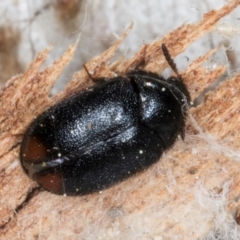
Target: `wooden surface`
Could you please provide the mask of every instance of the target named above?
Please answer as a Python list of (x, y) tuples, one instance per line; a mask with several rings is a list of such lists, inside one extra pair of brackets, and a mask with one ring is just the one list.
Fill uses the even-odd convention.
[[(51, 88), (57, 78), (70, 60), (76, 47), (77, 42), (67, 50), (65, 54), (52, 65), (42, 71), (39, 70), (48, 55), (49, 49), (39, 54), (37, 58), (23, 75), (16, 76), (10, 80), (0, 94), (0, 217), (0, 239), (194, 239), (209, 238), (213, 236), (222, 236), (225, 232), (234, 234), (238, 238), (240, 231), (236, 220), (238, 215), (240, 187), (240, 146), (239, 142), (240, 128), (239, 120), (240, 92), (240, 74), (236, 75), (224, 82), (215, 90), (207, 95), (203, 104), (190, 110), (185, 141), (178, 140), (173, 148), (166, 153), (159, 162), (147, 170), (111, 188), (95, 194), (79, 197), (72, 197), (56, 196), (38, 188), (37, 184), (29, 179), (22, 170), (19, 161), (19, 151), (22, 135), (33, 118), (55, 103), (90, 84), (85, 71), (76, 72), (73, 79), (62, 92), (52, 98), (48, 96)], [(87, 68), (97, 77), (102, 76), (112, 77), (115, 73), (123, 74), (137, 65), (145, 55), (145, 70), (161, 73), (167, 65), (161, 53), (161, 43), (164, 42), (168, 47), (173, 57), (182, 52), (193, 42), (211, 30), (219, 19), (226, 15), (239, 5), (240, 1), (232, 1), (220, 10), (208, 12), (200, 23), (193, 25), (184, 25), (167, 35), (161, 40), (148, 45), (144, 53), (144, 45), (135, 56), (125, 61), (119, 61), (109, 66), (107, 64), (128, 32), (123, 35), (111, 48), (100, 56), (93, 59), (87, 64)], [(203, 67), (203, 64), (217, 49), (207, 53), (193, 62), (189, 66), (182, 74), (193, 99), (204, 89), (224, 73), (226, 66)]]

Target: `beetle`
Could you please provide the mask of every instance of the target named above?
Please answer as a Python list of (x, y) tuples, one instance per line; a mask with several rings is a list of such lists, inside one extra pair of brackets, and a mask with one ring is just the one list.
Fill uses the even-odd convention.
[(184, 139), (185, 124), (190, 98), (188, 90), (177, 70), (175, 65), (165, 45), (163, 43), (162, 50), (167, 61), (177, 76), (172, 76), (167, 79), (156, 74), (138, 69), (128, 72), (123, 76), (119, 76), (109, 79), (101, 78), (93, 80), (97, 82), (90, 88), (76, 94), (51, 107), (35, 119), (30, 125), (23, 138), (20, 150), (20, 159), (24, 171), (42, 187), (46, 190), (56, 194), (75, 195), (81, 195), (88, 194), (105, 189), (145, 169), (157, 161), (165, 151), (173, 145), (179, 135)]

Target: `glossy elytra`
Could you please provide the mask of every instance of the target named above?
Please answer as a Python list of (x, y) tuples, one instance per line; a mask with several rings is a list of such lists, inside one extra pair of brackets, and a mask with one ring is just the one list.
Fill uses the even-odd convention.
[(107, 188), (138, 172), (143, 170), (157, 161), (165, 150), (169, 149), (179, 135), (184, 137), (185, 120), (190, 99), (189, 93), (170, 56), (166, 47), (162, 44), (162, 49), (166, 59), (178, 77), (170, 77), (166, 79), (156, 74), (140, 70), (132, 71), (123, 76), (119, 76), (111, 79), (102, 79), (91, 88), (76, 94), (54, 106), (50, 108), (34, 120), (25, 134), (21, 146), (20, 157), (23, 168), (30, 178), (35, 180), (45, 189), (55, 194), (78, 195), (87, 194)]

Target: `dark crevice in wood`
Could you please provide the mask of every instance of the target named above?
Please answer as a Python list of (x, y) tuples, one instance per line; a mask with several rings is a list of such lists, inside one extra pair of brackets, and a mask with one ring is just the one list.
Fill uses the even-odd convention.
[(15, 215), (23, 209), (30, 200), (34, 197), (40, 192), (41, 192), (41, 188), (42, 189), (40, 186), (36, 186), (38, 187), (33, 188), (26, 196), (25, 200), (19, 205), (16, 207), (15, 212), (14, 210)]
[(8, 152), (4, 152), (1, 156), (0, 154), (0, 158), (4, 158), (5, 155), (8, 154), (20, 145), (21, 141), (19, 141), (12, 146), (11, 147), (11, 148), (6, 151)]
[(38, 186), (38, 187), (33, 188), (30, 192), (29, 191), (22, 203), (18, 205), (14, 211), (13, 212), (13, 216), (9, 218), (8, 219), (4, 224), (0, 225), (0, 231), (5, 229), (4, 228), (16, 217), (16, 216), (28, 203), (31, 199), (37, 195), (38, 195), (39, 191), (40, 193), (42, 188)]

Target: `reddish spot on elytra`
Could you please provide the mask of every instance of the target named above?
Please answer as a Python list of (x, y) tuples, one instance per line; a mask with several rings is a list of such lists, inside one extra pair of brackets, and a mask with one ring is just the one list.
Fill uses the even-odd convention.
[(61, 173), (51, 173), (44, 175), (40, 175), (36, 177), (38, 181), (41, 186), (44, 186), (45, 189), (56, 194), (63, 194), (64, 187), (63, 186), (63, 181)]
[(35, 163), (39, 161), (41, 161), (46, 158), (47, 154), (47, 147), (40, 142), (36, 137), (32, 136), (31, 136), (28, 141), (29, 142), (25, 145), (25, 149), (23, 149), (24, 155), (24, 159), (25, 157), (26, 161), (31, 161), (29, 162)]

